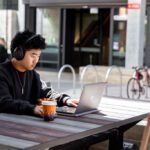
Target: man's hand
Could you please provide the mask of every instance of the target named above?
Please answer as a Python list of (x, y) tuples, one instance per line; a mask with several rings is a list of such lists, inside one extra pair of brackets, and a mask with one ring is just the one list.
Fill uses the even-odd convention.
[(77, 106), (79, 102), (79, 100), (77, 99), (68, 99), (66, 102), (67, 105), (73, 107), (77, 107)]
[(38, 104), (34, 109), (34, 114), (39, 116), (43, 116), (43, 110), (42, 106), (38, 106)]

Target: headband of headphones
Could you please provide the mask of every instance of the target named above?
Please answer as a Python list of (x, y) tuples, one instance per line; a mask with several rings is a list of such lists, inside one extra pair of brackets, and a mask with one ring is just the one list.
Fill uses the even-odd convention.
[(30, 41), (39, 36), (40, 35), (35, 35), (37, 34), (33, 35), (27, 39), (23, 45), (25, 45)]

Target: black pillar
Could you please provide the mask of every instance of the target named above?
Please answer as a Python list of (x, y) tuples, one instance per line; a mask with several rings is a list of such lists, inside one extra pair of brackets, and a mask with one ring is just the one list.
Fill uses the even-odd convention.
[(34, 7), (30, 7), (29, 4), (26, 4), (25, 7), (25, 29), (27, 29), (33, 32), (36, 32), (36, 8)]

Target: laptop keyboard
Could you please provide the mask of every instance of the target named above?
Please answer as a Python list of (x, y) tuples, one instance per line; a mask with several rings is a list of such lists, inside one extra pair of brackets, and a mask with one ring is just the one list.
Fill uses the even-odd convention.
[(75, 113), (76, 109), (77, 108), (65, 106), (63, 107), (58, 107), (57, 110), (59, 112), (74, 113)]

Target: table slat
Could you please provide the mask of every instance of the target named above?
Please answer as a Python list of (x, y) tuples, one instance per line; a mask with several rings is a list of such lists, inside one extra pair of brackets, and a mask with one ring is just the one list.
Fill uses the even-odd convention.
[(2, 144), (2, 148), (4, 144), (6, 147), (9, 146), (16, 148), (18, 148), (22, 149), (37, 145), (39, 144), (39, 143), (26, 140), (23, 140), (18, 138), (14, 138), (6, 136), (0, 135), (0, 149)]

